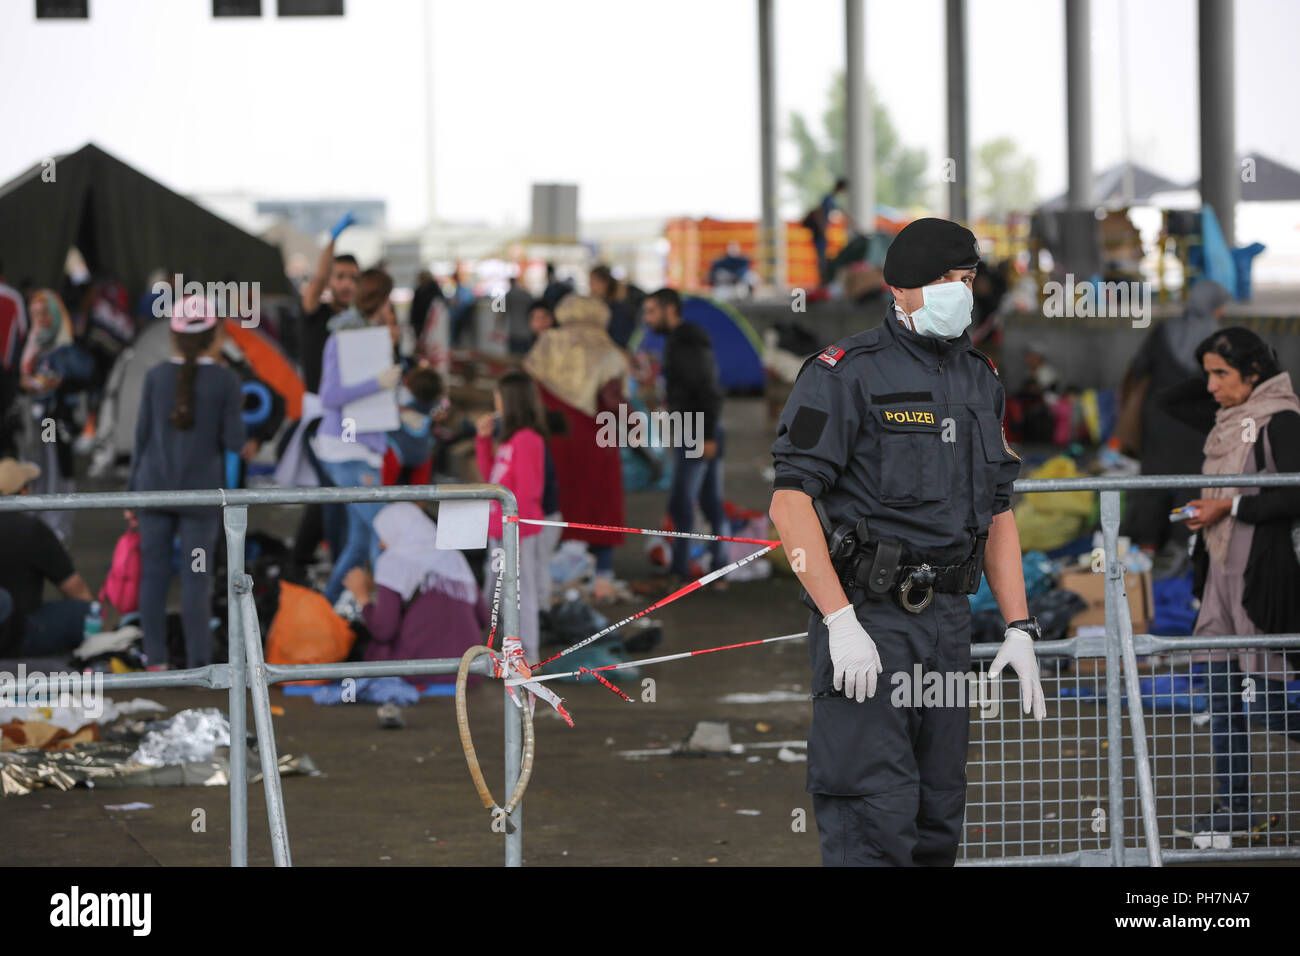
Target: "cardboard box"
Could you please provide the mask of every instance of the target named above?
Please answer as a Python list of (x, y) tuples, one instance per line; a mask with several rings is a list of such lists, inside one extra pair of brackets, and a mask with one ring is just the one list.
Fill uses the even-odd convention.
[[(1068, 637), (1076, 636), (1078, 627), (1088, 625), (1105, 625), (1105, 575), (1091, 570), (1066, 571), (1059, 577), (1058, 586), (1081, 596), (1088, 605), (1072, 619)], [(1124, 579), (1134, 634), (1147, 631), (1153, 617), (1154, 607), (1150, 577), (1149, 573), (1127, 572)]]

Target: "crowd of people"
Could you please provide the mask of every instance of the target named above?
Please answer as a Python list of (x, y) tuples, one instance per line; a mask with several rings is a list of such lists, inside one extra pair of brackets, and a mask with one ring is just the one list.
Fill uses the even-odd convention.
[[(494, 409), (476, 417), (451, 405), (448, 386), (418, 345), (434, 307), (447, 309), (454, 340), (474, 323), (477, 302), (464, 282), (440, 283), (424, 272), (417, 281), (408, 319), (399, 322), (390, 274), (335, 251), (331, 240), (301, 292), (301, 318), (279, 336), (296, 363), (304, 389), (301, 415), (273, 436), (278, 484), (362, 487), (447, 481), (452, 445), (472, 443), (478, 479), (507, 486), (516, 496), (520, 515), (615, 528), (625, 525), (622, 447), (598, 439), (598, 418), (632, 400), (654, 406), (660, 377), (666, 410), (702, 418), (703, 451), (678, 448), (666, 510), (675, 528), (692, 530), (697, 498), (715, 533), (726, 533), (721, 484), (721, 387), (709, 336), (682, 316), (682, 299), (670, 288), (646, 296), (601, 264), (589, 271), (589, 295), (549, 271), (546, 286), (533, 296), (516, 278), (504, 297), (512, 365), (493, 390)], [(435, 550), (436, 522), (418, 505), (354, 502), (304, 506), (284, 560), (292, 581), (315, 583), (326, 601), (365, 633), (363, 659), (454, 656), (480, 640), (500, 564), (491, 559), (502, 538), (500, 508), (493, 506), (483, 572), (477, 575), (463, 553)], [(253, 461), (268, 438), (247, 429), (241, 379), (225, 362), (226, 328), (213, 301), (197, 294), (173, 304), (168, 315), (171, 355), (145, 374), (126, 486), (131, 491), (181, 491), (232, 486), (231, 460)], [(75, 318), (52, 290), (12, 290), (0, 277), (0, 337), (6, 416), (0, 494), (71, 489), (77, 409), (94, 414), (93, 356)], [(130, 534), (138, 535), (138, 624), (142, 633), (140, 664), (150, 669), (205, 665), (223, 652), (214, 617), (214, 556), (222, 549), (219, 508), (161, 507), (125, 513)], [(79, 645), (101, 607), (73, 567), (66, 515), (0, 515), (35, 545), (27, 555), (8, 554), (0, 575), (0, 655), (60, 654)], [(553, 592), (549, 562), (564, 538), (589, 554), (591, 602), (599, 604), (631, 595), (614, 574), (614, 552), (625, 540), (618, 530), (521, 526), (521, 636), (528, 660), (539, 659), (540, 621)], [(343, 358), (354, 330), (388, 329), (392, 363), (361, 382), (345, 377)], [(395, 406), (397, 428), (359, 431), (348, 409), (376, 395)], [(663, 360), (651, 365), (626, 351), (642, 315), (648, 329), (665, 337)], [(651, 588), (674, 587), (705, 570), (679, 541), (668, 574)], [(54, 440), (33, 438), (31, 425), (53, 416), (60, 430)], [(179, 576), (181, 607), (169, 624), (168, 591)], [(67, 457), (62, 486), (42, 482)], [(63, 600), (42, 602), (45, 581), (59, 587)]]
[[(357, 487), (430, 482), (448, 471), (447, 449), (464, 440), (481, 479), (510, 488), (523, 518), (561, 520), (598, 527), (564, 529), (528, 524), (520, 528), (521, 637), (528, 660), (540, 657), (541, 621), (553, 595), (549, 563), (563, 537), (590, 554), (593, 603), (629, 596), (614, 574), (614, 552), (625, 544), (624, 456), (646, 452), (599, 440), (601, 416), (658, 404), (701, 421), (700, 448), (674, 448), (665, 511), (669, 527), (693, 531), (698, 507), (715, 534), (725, 534), (723, 393), (709, 334), (684, 318), (682, 297), (670, 287), (646, 295), (601, 264), (590, 270), (586, 294), (551, 270), (537, 295), (513, 278), (503, 298), (508, 352), (517, 366), (496, 382), (492, 409), (475, 418), (452, 408), (446, 381), (406, 341), (419, 342), (435, 306), (447, 310), (454, 344), (475, 322), (477, 299), (460, 276), (442, 284), (422, 272), (405, 325), (397, 316), (389, 273), (335, 253), (331, 241), (301, 293), (301, 318), (280, 333), (303, 378), (302, 415), (283, 429), (275, 449), (280, 483)], [(155, 321), (148, 296), (131, 319), (125, 291), (116, 281), (90, 282), (62, 291), (7, 285), (0, 263), (0, 494), (75, 489), (77, 438), (92, 431), (108, 368), (143, 322), (168, 321), (172, 354), (144, 376), (127, 487), (136, 492), (230, 487), (232, 458), (253, 460), (269, 436), (246, 428), (240, 375), (225, 362), (223, 324), (209, 299), (187, 296)], [(1207, 279), (1192, 287), (1185, 313), (1153, 328), (1132, 362), (1118, 402), (1132, 409), (1140, 439), (1129, 447), (1145, 473), (1300, 472), (1300, 402), (1272, 347), (1249, 329), (1220, 325), (1229, 293)], [(316, 568), (323, 598), (342, 612), (350, 606), (367, 635), (362, 656), (373, 659), (453, 656), (480, 639), (500, 566), (490, 559), (502, 536), (500, 507), (493, 505), (482, 574), (459, 552), (435, 549), (436, 523), (416, 504), (351, 503), (304, 506), (286, 560), (290, 568)], [(1193, 569), (1200, 606), (1195, 635), (1300, 632), (1300, 571), (1290, 527), (1300, 524), (1300, 488), (1281, 487), (1131, 492), (1123, 529), (1136, 546)], [(220, 653), (213, 624), (214, 562), (195, 559), (220, 550), (218, 509), (165, 507), (125, 515), (138, 540), (138, 612), (144, 667), (201, 666)], [(63, 654), (80, 643), (103, 612), (71, 558), (69, 513), (0, 514), (0, 535), (27, 543), (0, 556), (0, 656)], [(1296, 736), (1300, 715), (1285, 694), (1296, 670), (1286, 654), (1207, 654), (1218, 798), (1210, 825), (1218, 830), (1248, 818), (1249, 722), (1254, 718)], [(361, 382), (345, 380), (340, 357), (353, 330), (387, 328), (392, 346), (392, 364)], [(1020, 394), (1027, 437), (1036, 403), (1050, 408), (1061, 384), (1042, 347), (1032, 347), (1026, 363), (1030, 382)], [(669, 589), (725, 561), (722, 542), (713, 542), (702, 566), (685, 539), (673, 539), (668, 573), (656, 586)], [(394, 404), (397, 428), (356, 432), (347, 409), (376, 394)], [(627, 350), (639, 323), (664, 340), (657, 366)], [(167, 600), (173, 578), (180, 577), (179, 637), (169, 633)], [(1258, 702), (1245, 701), (1233, 690), (1247, 677), (1260, 687)], [(59, 591), (56, 600), (42, 600), (46, 581)], [(1248, 425), (1261, 440), (1242, 441)]]

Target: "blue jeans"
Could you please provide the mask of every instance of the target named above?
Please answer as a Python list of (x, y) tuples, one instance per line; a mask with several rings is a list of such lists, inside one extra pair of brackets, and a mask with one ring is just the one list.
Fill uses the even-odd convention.
[(88, 602), (69, 599), (63, 599), (46, 603), (26, 616), (26, 630), (19, 648), (20, 654), (33, 657), (58, 655), (76, 648), (83, 642), (85, 618), (90, 606)]
[[(307, 504), (300, 520), (295, 539), (293, 556), (295, 563), (305, 566), (311, 563), (317, 546), (322, 537), (326, 540), (333, 561), (341, 554), (346, 527), (346, 509), (344, 505), (335, 503)], [(322, 487), (330, 485), (330, 479), (313, 450), (309, 439), (315, 435), (319, 424), (319, 420), (310, 425), (304, 435), (303, 450)]]
[(1255, 685), (1253, 701), (1243, 700), (1243, 680), (1247, 675), (1231, 660), (1209, 662), (1210, 724), (1217, 798), (1235, 812), (1249, 812), (1251, 792), (1250, 770), (1251, 754), (1249, 726), (1252, 722), (1274, 732), (1286, 733), (1292, 740), (1300, 742), (1300, 710), (1289, 706), (1283, 681), (1267, 679), (1259, 674), (1250, 675)]
[[(697, 500), (715, 535), (727, 535), (728, 527), (723, 506), (723, 458), (725, 439), (723, 428), (719, 423), (716, 430), (717, 453), (712, 459), (686, 457), (686, 447), (675, 450), (675, 464), (669, 498), (669, 513), (676, 531), (690, 532), (694, 529), (695, 504)], [(683, 577), (689, 577), (691, 539), (673, 538), (672, 572)], [(714, 570), (726, 563), (725, 554), (725, 542), (713, 541), (710, 546)]]
[[(220, 531), (221, 514), (218, 508), (193, 508), (177, 512), (143, 508), (138, 514), (141, 542), (140, 612), (145, 657), (150, 665), (179, 664), (168, 659), (167, 638), (167, 598), (173, 571), (173, 540), (180, 536), (180, 562), (177, 570), (181, 583), (182, 607), (181, 615), (187, 667), (204, 666), (212, 662), (212, 575), (210, 569)], [(202, 551), (202, 564), (196, 552)]]
[[(369, 561), (372, 569), (380, 552), (378, 539), (373, 530), (373, 519), (385, 505), (380, 502), (350, 502), (346, 504), (347, 526), (342, 551), (336, 557), (324, 594), (331, 603), (337, 600), (343, 589), (343, 579), (347, 572)], [(360, 459), (340, 462), (321, 461), (321, 465), (334, 487), (379, 487), (381, 483), (380, 471)]]
[(469, 328), (473, 337), (471, 347), (477, 347), (477, 340), (476, 331), (473, 327), (473, 321), (476, 315), (477, 303), (476, 298), (468, 302), (452, 306), (450, 318), (450, 348), (457, 348), (465, 330)]

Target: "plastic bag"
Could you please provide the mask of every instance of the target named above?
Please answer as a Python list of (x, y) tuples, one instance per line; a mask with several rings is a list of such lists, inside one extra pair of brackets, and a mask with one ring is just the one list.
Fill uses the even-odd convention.
[(131, 758), (132, 762), (151, 767), (157, 767), (211, 760), (217, 747), (230, 746), (230, 729), (226, 716), (216, 708), (182, 710), (161, 726), (147, 732)]

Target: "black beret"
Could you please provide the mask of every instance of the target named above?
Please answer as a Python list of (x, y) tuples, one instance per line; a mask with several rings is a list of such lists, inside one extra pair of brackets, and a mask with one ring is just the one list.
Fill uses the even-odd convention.
[(975, 268), (980, 259), (978, 243), (973, 233), (956, 222), (938, 218), (922, 218), (911, 222), (899, 232), (888, 249), (883, 268), (884, 280), (888, 285), (902, 289), (918, 288), (934, 281), (953, 269)]

